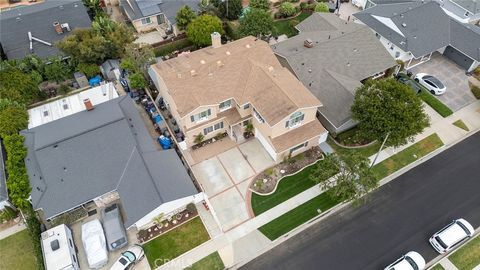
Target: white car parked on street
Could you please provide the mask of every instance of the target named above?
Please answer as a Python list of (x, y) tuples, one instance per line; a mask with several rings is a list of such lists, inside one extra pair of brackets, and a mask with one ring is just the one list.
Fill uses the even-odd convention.
[(423, 270), (425, 267), (426, 263), (423, 257), (418, 253), (414, 251), (410, 251), (394, 262), (385, 268), (385, 270)]
[(97, 218), (82, 225), (82, 241), (87, 260), (90, 268), (94, 269), (98, 269), (104, 266), (108, 263), (108, 254), (106, 246), (106, 242), (104, 232), (101, 223)]
[(440, 253), (445, 253), (451, 250), (464, 240), (470, 237), (474, 234), (474, 228), (470, 223), (463, 219), (457, 219), (433, 235), (429, 240), (434, 249)]
[(419, 73), (415, 75), (414, 80), (419, 83), (426, 88), (434, 95), (441, 95), (445, 93), (446, 91), (446, 87), (440, 80), (435, 77), (434, 76), (423, 73)]

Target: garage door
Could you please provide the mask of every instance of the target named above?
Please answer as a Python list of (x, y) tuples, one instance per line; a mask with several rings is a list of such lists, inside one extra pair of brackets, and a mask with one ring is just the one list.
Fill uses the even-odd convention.
[(450, 46), (447, 46), (444, 52), (444, 56), (448, 57), (450, 59), (458, 65), (462, 67), (467, 70), (469, 69), (472, 64), (474, 60), (470, 58), (456, 49)]

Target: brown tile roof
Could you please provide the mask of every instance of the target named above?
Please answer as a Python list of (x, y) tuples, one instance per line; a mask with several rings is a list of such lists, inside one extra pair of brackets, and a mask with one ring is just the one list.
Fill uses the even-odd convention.
[(240, 106), (250, 102), (267, 122), (272, 126), (284, 118), (300, 108), (321, 106), (320, 101), (313, 95), (288, 70), (281, 66), (268, 44), (253, 37), (247, 37), (224, 45), (218, 48), (209, 47), (156, 64), (153, 68), (162, 78), (167, 86), (169, 93), (175, 101), (179, 114), (183, 117), (200, 106), (217, 104), (233, 97)]
[(325, 128), (322, 126), (318, 120), (314, 120), (282, 135), (274, 138), (271, 142), (277, 153), (280, 153), (291, 148), (320, 135), (325, 132)]

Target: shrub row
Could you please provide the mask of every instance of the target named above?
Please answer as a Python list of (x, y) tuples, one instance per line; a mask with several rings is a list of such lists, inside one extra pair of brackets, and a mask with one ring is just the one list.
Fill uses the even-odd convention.
[(179, 51), (191, 46), (193, 46), (192, 42), (185, 38), (180, 40), (174, 41), (170, 43), (154, 48), (154, 53), (156, 57), (165, 56), (170, 54), (177, 50)]

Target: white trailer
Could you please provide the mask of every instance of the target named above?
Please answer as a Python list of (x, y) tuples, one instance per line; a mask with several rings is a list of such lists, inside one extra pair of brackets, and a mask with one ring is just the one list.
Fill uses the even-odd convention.
[(46, 270), (79, 270), (80, 268), (71, 230), (66, 225), (62, 224), (41, 233), (41, 242), (45, 266)]

